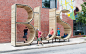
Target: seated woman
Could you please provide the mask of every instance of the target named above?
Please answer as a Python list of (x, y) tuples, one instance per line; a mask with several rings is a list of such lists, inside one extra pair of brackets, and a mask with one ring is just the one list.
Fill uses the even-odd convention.
[(68, 36), (68, 34), (66, 33), (63, 34), (65, 35), (60, 38), (64, 38)]
[(47, 37), (47, 39), (51, 37), (53, 34), (54, 33), (53, 28), (52, 29)]
[(58, 28), (57, 32), (57, 36), (60, 36), (60, 29)]

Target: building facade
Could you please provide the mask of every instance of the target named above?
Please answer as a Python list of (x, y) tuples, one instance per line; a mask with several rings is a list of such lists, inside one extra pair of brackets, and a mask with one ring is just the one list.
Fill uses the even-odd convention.
[[(49, 31), (49, 9), (56, 8), (58, 10), (66, 9), (70, 10), (70, 13), (62, 14), (61, 12), (61, 19), (66, 22), (69, 23), (72, 29), (72, 33), (71, 38), (74, 37), (80, 37), (86, 35), (86, 28), (85, 26), (83, 27), (82, 23), (78, 22), (79, 23), (74, 22), (76, 21), (74, 13), (75, 8), (78, 7), (79, 10), (81, 10), (81, 4), (85, 1), (83, 0), (69, 0), (71, 1), (67, 0), (0, 0), (0, 5), (1, 3), (0, 8), (0, 43), (11, 42), (11, 6), (14, 4), (24, 4), (29, 6), (33, 9), (38, 6), (41, 6), (41, 31), (43, 32), (43, 36), (46, 37), (48, 35)], [(27, 12), (23, 9), (21, 8), (17, 8), (17, 22), (25, 22), (28, 16)], [(26, 26), (22, 24), (18, 24), (17, 27), (17, 41), (23, 41), (23, 35), (24, 35), (23, 31), (25, 27)], [(59, 24), (57, 22), (57, 28), (60, 28), (61, 34), (62, 37), (64, 33), (64, 28)], [(34, 20), (30, 23), (33, 25), (34, 25)], [(29, 37), (29, 30), (28, 32), (28, 39)]]

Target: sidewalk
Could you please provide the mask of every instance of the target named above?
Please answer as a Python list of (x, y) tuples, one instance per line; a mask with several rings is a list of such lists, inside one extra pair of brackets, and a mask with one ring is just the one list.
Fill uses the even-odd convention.
[[(0, 46), (0, 53), (7, 52), (16, 51), (25, 50), (36, 49), (43, 48), (52, 47), (59, 46), (70, 45), (75, 44), (86, 43), (86, 37), (82, 37), (78, 38), (72, 38), (71, 37), (70, 42), (67, 41), (63, 42), (65, 41), (61, 40), (60, 44), (58, 39), (57, 42), (53, 42), (52, 44), (52, 40), (49, 41), (51, 43), (48, 43), (48, 41), (44, 41), (41, 41), (45, 44), (42, 46), (41, 44), (38, 46), (37, 47), (36, 41), (33, 41), (32, 45), (24, 46), (17, 47), (11, 46), (11, 43), (1, 43)], [(54, 41), (54, 40), (53, 39), (53, 41)], [(36, 44), (33, 44), (34, 43)]]

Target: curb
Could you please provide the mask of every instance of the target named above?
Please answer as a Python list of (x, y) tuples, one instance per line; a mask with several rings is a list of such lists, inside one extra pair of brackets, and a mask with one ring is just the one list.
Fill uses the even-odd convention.
[(54, 47), (63, 46), (70, 45), (79, 44), (86, 43), (86, 41), (78, 43), (74, 43), (70, 44), (72, 43), (68, 44), (60, 45), (56, 45), (44, 46), (34, 48), (30, 48), (20, 49), (12, 50), (4, 51), (0, 51), (0, 53), (4, 53), (11, 52), (19, 51), (26, 50), (38, 49), (45, 48)]

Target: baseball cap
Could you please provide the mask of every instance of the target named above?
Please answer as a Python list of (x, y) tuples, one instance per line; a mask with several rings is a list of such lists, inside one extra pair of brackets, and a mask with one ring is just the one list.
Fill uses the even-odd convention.
[(39, 30), (38, 28), (37, 30)]
[(58, 27), (58, 29), (59, 29), (59, 28)]

